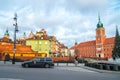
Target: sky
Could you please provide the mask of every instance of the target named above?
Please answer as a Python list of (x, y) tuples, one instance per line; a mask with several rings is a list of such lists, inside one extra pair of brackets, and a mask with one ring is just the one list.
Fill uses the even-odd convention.
[(41, 31), (39, 30), (44, 29), (46, 30), (48, 35), (51, 36), (56, 36), (57, 40), (62, 43), (69, 47), (73, 46), (76, 41), (78, 43), (93, 40), (95, 40), (96, 33), (95, 33), (97, 22), (98, 24), (98, 14), (100, 15), (101, 21), (103, 24), (106, 31), (106, 36), (109, 37), (114, 37), (115, 35), (116, 26), (117, 24), (119, 30), (120, 25), (120, 0), (0, 0), (0, 38), (2, 38), (3, 37), (6, 30), (7, 29), (9, 30), (10, 38), (13, 39), (14, 33), (14, 25), (13, 27), (14, 22), (13, 18), (15, 13), (17, 13), (18, 17), (18, 23), (19, 31), (17, 34), (17, 38), (22, 38), (23, 36), (24, 31), (28, 37), (31, 31), (32, 31), (35, 35), (36, 31)]

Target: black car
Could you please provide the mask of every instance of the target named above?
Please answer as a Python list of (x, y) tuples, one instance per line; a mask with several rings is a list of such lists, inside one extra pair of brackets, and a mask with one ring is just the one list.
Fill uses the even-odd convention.
[(28, 61), (24, 61), (21, 65), (23, 66), (21, 67), (27, 67), (25, 68), (30, 67), (43, 67), (47, 68), (54, 67), (54, 62), (53, 64), (52, 58), (35, 58), (33, 59)]

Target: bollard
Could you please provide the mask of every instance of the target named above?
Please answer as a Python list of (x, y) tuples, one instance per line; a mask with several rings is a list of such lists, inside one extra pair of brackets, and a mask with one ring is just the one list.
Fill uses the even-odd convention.
[(89, 67), (92, 67), (94, 65), (91, 63), (89, 63)]
[(96, 64), (94, 63), (92, 63), (92, 67), (95, 68), (96, 68)]
[(68, 67), (68, 63), (67, 61), (67, 65)]
[(98, 67), (99, 69), (103, 69), (103, 65), (101, 64), (99, 64)]
[(114, 70), (113, 65), (110, 65), (110, 70)]
[(88, 63), (85, 63), (85, 66), (88, 66)]
[(106, 70), (106, 66), (107, 65), (103, 64), (103, 70)]
[(120, 66), (118, 66), (118, 70), (120, 71)]
[(110, 65), (106, 65), (106, 69), (109, 70), (110, 70)]
[(118, 65), (113, 65), (113, 69), (116, 71), (118, 71)]
[(57, 61), (57, 66), (59, 66), (59, 63)]
[(98, 65), (96, 64), (94, 64), (94, 68), (98, 69)]
[(6, 60), (4, 60), (4, 64), (6, 64)]

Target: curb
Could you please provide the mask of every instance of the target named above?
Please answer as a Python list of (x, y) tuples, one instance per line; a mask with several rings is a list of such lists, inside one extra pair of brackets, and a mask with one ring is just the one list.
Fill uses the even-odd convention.
[(79, 66), (82, 68), (86, 69), (97, 72), (102, 73), (111, 73), (112, 74), (113, 73), (120, 74), (120, 71), (115, 71), (103, 70), (93, 68), (85, 66)]

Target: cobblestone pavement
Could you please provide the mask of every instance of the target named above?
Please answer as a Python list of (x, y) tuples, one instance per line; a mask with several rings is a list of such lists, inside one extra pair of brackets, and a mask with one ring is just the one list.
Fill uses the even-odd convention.
[[(120, 71), (113, 71), (105, 70), (101, 70), (89, 67), (84, 66), (84, 64), (80, 64), (80, 62), (76, 67), (74, 63), (67, 63), (69, 64), (65, 63), (53, 63), (55, 64), (55, 68), (59, 70), (64, 70), (71, 71), (75, 71), (88, 72), (94, 72), (107, 73), (119, 73), (120, 75)], [(10, 66), (8, 67), (12, 66), (10, 67), (14, 66), (18, 66), (21, 67), (21, 63), (23, 62), (17, 62), (14, 64), (11, 63), (13, 62), (6, 62), (6, 64), (4, 64), (4, 61), (0, 61), (0, 66)]]
[(90, 70), (78, 67), (55, 67), (56, 69), (61, 70), (71, 71), (82, 72), (86, 72), (97, 73), (97, 72)]

